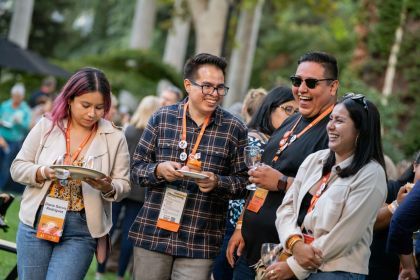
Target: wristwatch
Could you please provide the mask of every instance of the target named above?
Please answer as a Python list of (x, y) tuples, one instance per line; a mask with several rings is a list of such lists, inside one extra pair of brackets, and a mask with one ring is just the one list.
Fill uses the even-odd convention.
[(282, 175), (279, 179), (277, 185), (277, 190), (280, 191), (285, 190), (287, 186), (287, 181), (288, 177), (284, 175)]

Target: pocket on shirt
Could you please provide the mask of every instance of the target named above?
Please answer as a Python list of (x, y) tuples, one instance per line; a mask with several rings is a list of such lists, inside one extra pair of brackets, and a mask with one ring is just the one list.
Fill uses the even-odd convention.
[(322, 230), (327, 232), (331, 231), (333, 227), (337, 224), (340, 219), (344, 207), (346, 202), (346, 186), (335, 185), (330, 189), (324, 193), (319, 202), (317, 214), (317, 218), (316, 227)]

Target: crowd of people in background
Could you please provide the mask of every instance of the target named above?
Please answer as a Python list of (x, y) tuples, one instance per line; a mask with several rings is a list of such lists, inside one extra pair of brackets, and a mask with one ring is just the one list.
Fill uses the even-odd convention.
[[(187, 61), (184, 68), (183, 90), (171, 85), (163, 88), (155, 95), (143, 96), (134, 112), (120, 111), (118, 102), (104, 73), (94, 68), (84, 68), (73, 74), (59, 92), (54, 77), (45, 77), (40, 87), (25, 100), (25, 86), (19, 83), (10, 88), (10, 98), (0, 104), (0, 193), (18, 183), (26, 186), (20, 207), (17, 243), (19, 277), (23, 279), (51, 279), (66, 274), (69, 279), (84, 279), (95, 253), (98, 260), (96, 278), (100, 280), (113, 263), (118, 280), (129, 272), (136, 279), (241, 279), (418, 279), (417, 259), (413, 256), (413, 242), (420, 234), (414, 234), (420, 227), (420, 152), (402, 173), (382, 151), (380, 115), (375, 104), (359, 93), (349, 93), (339, 97), (339, 68), (335, 56), (321, 52), (309, 52), (300, 58), (289, 85), (250, 89), (242, 102), (226, 110), (220, 107), (230, 88), (225, 83), (226, 59), (208, 54), (198, 54)], [(66, 204), (65, 224), (58, 242), (39, 238), (38, 228), (50, 199), (58, 199)], [(89, 158), (93, 158), (105, 177), (61, 180), (52, 166), (59, 163), (84, 167)], [(258, 147), (261, 152), (260, 164), (251, 169), (245, 164), (244, 151), (247, 146)], [(274, 244), (275, 260), (266, 263), (261, 248), (268, 243)], [(420, 241), (414, 245), (414, 255), (420, 257)], [(244, 188), (249, 182), (257, 185), (255, 190)], [(108, 253), (111, 242), (118, 249)]]

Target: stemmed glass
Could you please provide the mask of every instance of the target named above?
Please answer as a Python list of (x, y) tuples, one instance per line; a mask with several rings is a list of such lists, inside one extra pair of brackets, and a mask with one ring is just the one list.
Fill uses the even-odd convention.
[[(67, 183), (65, 181), (70, 175), (70, 171), (62, 168), (59, 168), (55, 169), (55, 175), (57, 179), (59, 179), (61, 185), (63, 186)], [(60, 166), (66, 165), (65, 159), (65, 155), (61, 155), (59, 156), (58, 156), (54, 163), (54, 165), (62, 165)]]
[(101, 162), (97, 157), (93, 156), (88, 156), (85, 161), (83, 165), (83, 167), (90, 169), (96, 170), (99, 171), (101, 170)]
[(261, 247), (261, 259), (266, 268), (267, 267), (277, 262), (278, 260), (278, 256), (281, 249), (282, 248), (280, 244), (270, 243), (263, 243)]
[[(258, 167), (260, 165), (262, 150), (257, 146), (252, 146), (254, 145), (250, 146), (246, 146), (244, 149), (244, 154), (245, 162), (246, 166), (250, 169), (254, 169)], [(251, 191), (256, 191), (257, 187), (255, 183), (254, 183), (247, 185), (246, 188), (247, 189)]]

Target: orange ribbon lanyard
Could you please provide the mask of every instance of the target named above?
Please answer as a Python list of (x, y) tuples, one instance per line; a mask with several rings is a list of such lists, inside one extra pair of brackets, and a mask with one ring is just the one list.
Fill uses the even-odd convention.
[[(328, 108), (321, 114), (303, 129), (299, 134), (295, 135), (292, 136), (292, 134), (300, 120), (301, 120), (302, 116), (298, 119), (291, 130), (286, 132), (282, 138), (279, 143), (279, 148), (275, 155), (273, 159), (273, 163), (277, 161), (279, 156), (283, 150), (284, 150), (293, 142), (299, 138), (310, 129), (317, 124), (326, 116), (332, 112), (334, 105), (332, 105)], [(289, 142), (286, 141), (290, 138)]]
[[(208, 124), (210, 120), (210, 115), (208, 115), (202, 125), (202, 127), (192, 151), (190, 155), (188, 156), (194, 156), (196, 153), (199, 145), (201, 141), (203, 135)], [(184, 106), (183, 117), (183, 122), (182, 139), (180, 140), (185, 141), (186, 141), (187, 128), (186, 127), (186, 116), (189, 104), (187, 101)], [(184, 152), (186, 151), (186, 148), (183, 148)]]
[(312, 198), (307, 213), (310, 213), (314, 208), (317, 202), (323, 193), (327, 190), (328, 186), (328, 182), (329, 182), (331, 178), (330, 176), (331, 172), (330, 172), (325, 175), (322, 178), (321, 184), (319, 185), (315, 194)]
[(66, 148), (65, 163), (70, 164), (71, 164), (76, 160), (80, 153), (86, 145), (91, 137), (96, 133), (97, 128), (96, 123), (93, 129), (91, 130), (90, 134), (85, 137), (85, 138), (79, 146), (73, 156), (71, 156), (70, 149), (70, 139), (71, 123), (71, 119), (69, 119), (68, 124), (65, 135), (66, 137)]

